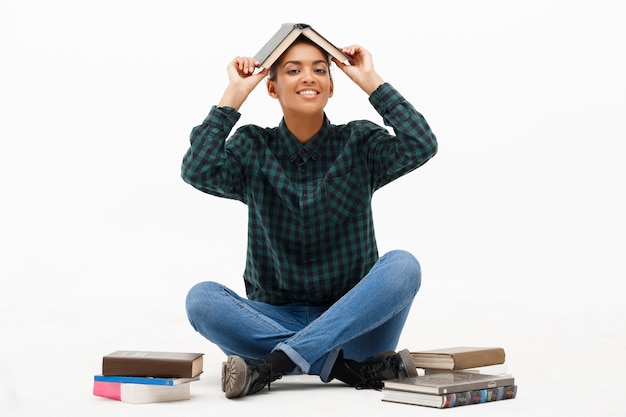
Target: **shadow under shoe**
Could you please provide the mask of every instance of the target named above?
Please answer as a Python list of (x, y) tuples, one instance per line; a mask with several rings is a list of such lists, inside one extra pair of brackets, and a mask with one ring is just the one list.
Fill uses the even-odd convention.
[(235, 398), (256, 393), (263, 389), (267, 385), (269, 390), (270, 383), (280, 378), (280, 374), (272, 373), (272, 365), (261, 359), (257, 360), (248, 359), (233, 355), (228, 357), (227, 361), (223, 363), (222, 370), (222, 389), (227, 398)]

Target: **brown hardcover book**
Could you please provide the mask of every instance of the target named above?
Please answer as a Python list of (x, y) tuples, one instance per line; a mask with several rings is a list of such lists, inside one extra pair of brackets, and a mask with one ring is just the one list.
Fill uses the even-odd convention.
[(283, 23), (279, 29), (267, 42), (253, 58), (259, 60), (261, 68), (269, 68), (282, 54), (300, 35), (304, 35), (321, 47), (328, 53), (342, 62), (349, 61), (349, 57), (344, 54), (334, 45), (322, 36), (309, 25), (302, 23)]
[(456, 370), (467, 369), (500, 364), (505, 363), (505, 352), (503, 348), (499, 347), (452, 347), (448, 348), (444, 348), (420, 351), (412, 351), (411, 354), (416, 367), (427, 369)]
[(203, 353), (181, 352), (132, 351), (123, 350), (121, 351), (116, 351), (104, 356), (102, 360), (102, 375), (109, 376), (115, 375), (120, 376), (139, 376), (168, 378), (191, 378), (200, 374), (203, 369)]

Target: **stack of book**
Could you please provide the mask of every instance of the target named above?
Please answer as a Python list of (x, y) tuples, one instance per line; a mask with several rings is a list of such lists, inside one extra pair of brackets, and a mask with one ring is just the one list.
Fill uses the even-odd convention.
[(179, 352), (133, 351), (116, 351), (102, 357), (102, 373), (94, 375), (93, 394), (97, 396), (135, 404), (183, 400), (187, 400), (191, 398), (190, 383), (199, 380), (203, 369), (203, 353)]
[(503, 348), (497, 347), (453, 347), (447, 348), (410, 352), (418, 372), (418, 376), (411, 378), (402, 378), (384, 381), (383, 401), (417, 405), (439, 408), (447, 408), (515, 398), (517, 393), (517, 386), (512, 375), (504, 372), (505, 353)]

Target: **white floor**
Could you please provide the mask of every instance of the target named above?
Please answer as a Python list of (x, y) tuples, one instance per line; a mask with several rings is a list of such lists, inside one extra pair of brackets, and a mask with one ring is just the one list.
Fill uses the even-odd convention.
[[(433, 415), (625, 417), (623, 372), (626, 367), (626, 306), (623, 295), (625, 239), (626, 81), (624, 6), (616, 1), (579, 2), (530, 0), (513, 4), (489, 0), (415, 3), (420, 13), (406, 13), (406, 2), (362, 0), (320, 4), (304, 9), (300, 2), (239, 0), (240, 15), (216, 11), (215, 3), (196, 0), (177, 2), (128, 0), (103, 2), (26, 0), (1, 2), (0, 15), (3, 63), (0, 78), (0, 372), (0, 416), (244, 416)], [(281, 22), (307, 21), (338, 44), (361, 43), (372, 51), (377, 69), (423, 112), (440, 140), (440, 153), (425, 166), (379, 191), (373, 199), (380, 252), (400, 248), (412, 251), (423, 264), (423, 282), (398, 348), (421, 349), (460, 345), (494, 345), (506, 348), (508, 369), (520, 386), (517, 399), (444, 411), (382, 402), (382, 393), (321, 384), (315, 377), (289, 377), (272, 384), (272, 390), (238, 400), (225, 400), (218, 384), (222, 354), (193, 331), (184, 314), (185, 292), (198, 280), (218, 280), (242, 292), (241, 273), (245, 256), (246, 210), (240, 203), (212, 198), (192, 189), (178, 177), (190, 130), (219, 98), (227, 79), (224, 67), (234, 55), (253, 54)], [(133, 406), (92, 396), (92, 376), (99, 372), (101, 356), (118, 349), (190, 351), (205, 352), (205, 373), (192, 387), (191, 401)], [(334, 124), (365, 117), (381, 123), (361, 91), (334, 67), (335, 93), (326, 110)], [(280, 108), (259, 87), (244, 105), (240, 122), (272, 126), (280, 121)], [(266, 27), (258, 27), (258, 16), (272, 16)]]
[[(2, 310), (2, 359), (0, 367), (0, 414), (8, 416), (170, 416), (232, 415), (237, 416), (291, 414), (307, 416), (355, 414), (359, 415), (437, 415), (446, 411), (381, 402), (382, 393), (375, 391), (360, 391), (335, 383), (325, 385), (313, 376), (286, 377), (272, 384), (271, 390), (237, 400), (226, 400), (220, 390), (219, 375), (223, 355), (197, 335), (184, 320), (181, 304), (174, 295), (169, 303), (153, 303), (136, 293), (135, 302), (122, 295), (116, 298), (113, 291), (105, 291), (109, 301), (94, 302), (90, 308), (86, 300), (64, 301), (57, 306), (53, 296), (44, 302), (30, 303), (25, 297), (7, 307), (6, 299)], [(471, 415), (552, 416), (625, 416), (626, 408), (620, 399), (625, 393), (621, 381), (621, 370), (626, 369), (624, 324), (626, 318), (624, 306), (615, 298), (607, 297), (603, 302), (593, 305), (587, 299), (567, 300), (516, 299), (500, 300), (457, 296), (429, 296), (420, 293), (400, 347), (425, 348), (466, 344), (503, 346), (507, 352), (507, 368), (516, 378), (519, 388), (518, 397), (513, 400), (461, 408), (449, 412)], [(91, 396), (92, 375), (99, 372), (101, 355), (117, 349), (140, 349), (200, 351), (205, 353), (205, 371), (200, 381), (192, 383), (192, 400), (173, 403), (137, 405), (122, 403)], [(22, 294), (29, 292), (24, 286)]]

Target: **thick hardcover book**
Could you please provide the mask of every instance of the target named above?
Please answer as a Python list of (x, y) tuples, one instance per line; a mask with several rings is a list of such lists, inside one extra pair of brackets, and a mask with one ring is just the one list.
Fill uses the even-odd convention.
[(199, 380), (199, 376), (188, 378), (164, 378), (146, 377), (124, 376), (116, 376), (94, 375), (94, 381), (101, 382), (112, 382), (125, 383), (142, 384), (155, 385), (172, 386)]
[(412, 392), (417, 392), (440, 395), (444, 394), (499, 387), (503, 386), (514, 385), (514, 378), (510, 375), (489, 375), (472, 372), (456, 371), (445, 371), (421, 376), (388, 380), (384, 381), (384, 388), (389, 389)]
[(134, 404), (161, 402), (185, 400), (190, 400), (190, 384), (188, 383), (173, 386), (141, 384), (131, 384), (114, 382), (94, 381), (93, 390), (93, 395), (129, 403), (136, 403)]
[(190, 378), (198, 376), (203, 371), (203, 353), (181, 352), (132, 351), (116, 351), (102, 357), (102, 375), (109, 376), (133, 376), (167, 378)]
[(419, 393), (395, 390), (384, 390), (383, 401), (440, 408), (449, 408), (467, 405), (478, 404), (515, 398), (517, 393), (517, 385), (510, 385), (496, 388), (491, 388), (438, 395)]
[(316, 31), (310, 25), (303, 23), (283, 23), (279, 29), (255, 55), (253, 58), (260, 62), (260, 68), (269, 68), (282, 54), (300, 35), (304, 35), (321, 47), (329, 54), (342, 62), (349, 61), (349, 57), (344, 54), (334, 45)]
[(438, 349), (419, 351), (412, 351), (411, 354), (416, 367), (427, 369), (458, 370), (467, 369), (505, 363), (505, 352), (503, 348), (499, 347), (451, 347)]

